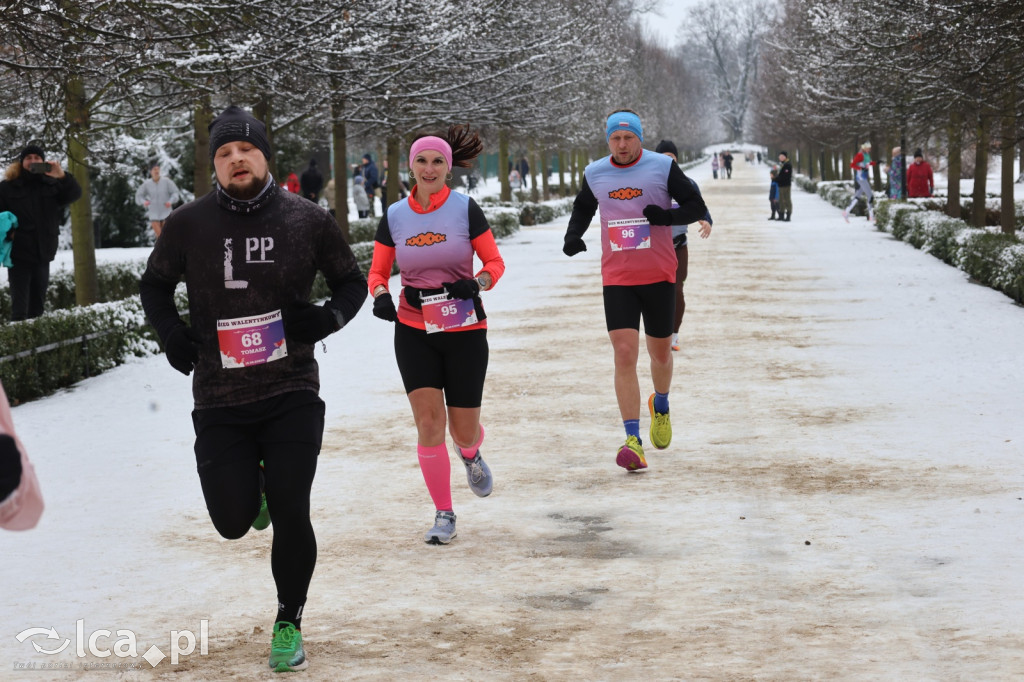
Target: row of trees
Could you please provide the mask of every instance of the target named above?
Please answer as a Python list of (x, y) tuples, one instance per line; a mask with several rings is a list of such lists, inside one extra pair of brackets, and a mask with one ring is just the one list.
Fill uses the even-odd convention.
[[(209, 192), (211, 179), (207, 127), (217, 111), (231, 102), (250, 107), (268, 126), (273, 144), (290, 136), (303, 138), (308, 148), (320, 141), (344, 161), (349, 140), (386, 147), (390, 168), (399, 169), (402, 144), (417, 131), (465, 121), (482, 131), (489, 147), (507, 160), (511, 146), (527, 151), (532, 169), (559, 152), (570, 168), (580, 168), (590, 153), (601, 153), (600, 122), (609, 110), (625, 106), (641, 110), (650, 136), (682, 139), (698, 149), (715, 135), (700, 94), (701, 80), (678, 54), (652, 43), (640, 28), (635, 0), (445, 0), (334, 0), (325, 4), (300, 0), (251, 0), (243, 5), (216, 0), (182, 3), (163, 0), (14, 0), (0, 9), (0, 86), (7, 95), (0, 104), (0, 143), (11, 157), (28, 139), (41, 139), (52, 149), (66, 149), (70, 170), (90, 197), (90, 180), (110, 173), (141, 179), (144, 161), (166, 159), (189, 176), (196, 196)], [(94, 202), (74, 203), (71, 218), (78, 303), (96, 301)], [(347, 206), (347, 182), (336, 182), (338, 206)], [(505, 199), (510, 194), (505, 175), (499, 167)], [(338, 220), (347, 234), (347, 214), (341, 209)]]
[(1017, 0), (876, 0), (867, 4), (856, 0), (782, 0), (780, 14), (766, 39), (760, 79), (755, 90), (757, 115), (751, 125), (755, 135), (775, 146), (797, 150), (808, 173), (829, 179), (848, 167), (850, 157), (864, 140), (886, 159), (890, 148), (903, 142), (905, 158), (915, 146), (948, 157), (949, 191), (947, 213), (960, 217), (959, 182), (962, 176), (974, 177), (973, 215), (968, 218), (975, 225), (984, 226), (989, 154), (994, 150), (1002, 154), (1000, 223), (1004, 232), (1014, 231), (1013, 191), (1015, 150), (1022, 140), (1024, 69), (1024, 4)]

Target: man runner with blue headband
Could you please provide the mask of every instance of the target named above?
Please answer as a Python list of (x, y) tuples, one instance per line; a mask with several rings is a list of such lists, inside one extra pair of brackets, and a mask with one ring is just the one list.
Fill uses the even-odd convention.
[[(611, 154), (586, 166), (582, 188), (576, 197), (562, 251), (569, 257), (587, 249), (582, 238), (600, 207), (603, 293), (606, 322), (614, 353), (616, 395), (627, 438), (617, 452), (616, 463), (631, 472), (647, 468), (639, 428), (641, 394), (637, 371), (640, 320), (642, 316), (654, 390), (647, 402), (651, 416), (650, 439), (657, 449), (664, 449), (671, 443), (668, 396), (673, 368), (671, 347), (675, 302), (676, 259), (671, 226), (691, 223), (703, 218), (707, 210), (704, 201), (677, 164), (667, 156), (643, 151), (643, 130), (639, 116), (631, 110), (617, 110), (606, 121), (606, 138)], [(672, 208), (673, 198), (679, 207)]]

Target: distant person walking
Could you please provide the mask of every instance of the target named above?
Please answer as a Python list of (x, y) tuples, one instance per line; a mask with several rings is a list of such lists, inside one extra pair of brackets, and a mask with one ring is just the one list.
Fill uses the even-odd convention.
[(365, 153), (360, 161), (362, 165), (361, 172), (364, 179), (364, 190), (367, 195), (368, 203), (368, 216), (375, 216), (375, 199), (381, 194), (380, 187), (380, 180), (378, 168), (374, 162), (370, 153)]
[(777, 179), (778, 174), (778, 170), (773, 168), (770, 172), (770, 183), (769, 198), (771, 214), (768, 220), (776, 220), (777, 213), (780, 214), (778, 219), (781, 219), (781, 215), (779, 209), (779, 191)]
[(711, 163), (711, 167), (713, 175), (713, 179), (718, 179), (720, 166), (719, 155), (716, 153), (712, 155)]
[(903, 177), (905, 160), (900, 145), (892, 148), (892, 156), (891, 161), (886, 171), (887, 177), (887, 198), (896, 200), (903, 198)]
[(776, 180), (779, 191), (779, 219), (783, 221), (790, 221), (792, 210), (791, 192), (792, 176), (792, 166), (789, 160), (788, 152), (784, 151), (780, 151), (778, 157), (780, 164)]
[(860, 151), (856, 154), (851, 162), (850, 167), (854, 170), (855, 192), (849, 204), (843, 212), (844, 221), (849, 222), (849, 214), (857, 204), (859, 199), (864, 198), (867, 205), (868, 220), (874, 222), (873, 205), (873, 194), (870, 182), (869, 173), (870, 167), (877, 163), (870, 158), (871, 142), (866, 142), (861, 145)]
[(164, 222), (171, 211), (174, 204), (180, 200), (180, 193), (174, 182), (169, 178), (161, 175), (161, 166), (153, 165), (150, 170), (150, 178), (143, 182), (136, 191), (135, 203), (146, 208), (148, 218), (155, 236), (159, 238)]
[(302, 196), (315, 203), (318, 202), (319, 195), (323, 187), (323, 177), (317, 167), (317, 162), (315, 158), (311, 158), (307, 167), (303, 172), (300, 178), (300, 187)]

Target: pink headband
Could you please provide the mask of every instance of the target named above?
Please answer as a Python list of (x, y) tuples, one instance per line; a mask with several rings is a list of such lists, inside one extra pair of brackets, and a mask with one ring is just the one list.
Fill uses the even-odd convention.
[(411, 169), (413, 162), (417, 154), (424, 150), (432, 150), (441, 153), (447, 162), (449, 171), (453, 166), (452, 151), (448, 142), (440, 137), (432, 136), (428, 136), (417, 139), (411, 146), (409, 156), (409, 165)]

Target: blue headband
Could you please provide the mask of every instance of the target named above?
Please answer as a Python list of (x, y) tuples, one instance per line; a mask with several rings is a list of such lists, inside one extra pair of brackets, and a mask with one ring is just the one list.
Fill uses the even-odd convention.
[(625, 130), (631, 132), (637, 136), (643, 142), (643, 131), (641, 121), (637, 115), (629, 112), (615, 112), (607, 119), (606, 128), (606, 139), (610, 138), (613, 133), (617, 130)]

